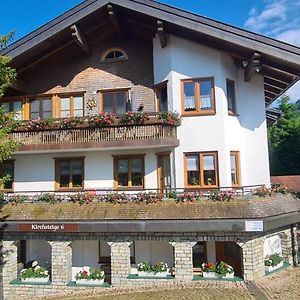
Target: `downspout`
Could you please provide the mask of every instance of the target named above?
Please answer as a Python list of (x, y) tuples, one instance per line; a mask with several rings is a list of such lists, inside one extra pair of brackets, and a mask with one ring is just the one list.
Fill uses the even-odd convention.
[(295, 228), (297, 228), (295, 224), (291, 224), (290, 226), (291, 234), (292, 252), (293, 266), (297, 268), (298, 262), (297, 252), (298, 252), (296, 239), (295, 238), (296, 235)]

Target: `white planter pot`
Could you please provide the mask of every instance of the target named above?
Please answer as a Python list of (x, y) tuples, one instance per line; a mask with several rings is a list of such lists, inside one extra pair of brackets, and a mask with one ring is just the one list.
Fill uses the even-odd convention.
[(282, 267), (283, 265), (283, 261), (278, 264), (279, 265), (273, 266), (265, 266), (265, 271), (267, 272), (271, 272), (277, 269)]
[(31, 277), (33, 278), (24, 278), (26, 279), (21, 278), (21, 282), (28, 283), (48, 283), (49, 281), (49, 276), (45, 277), (39, 278)]
[(224, 276), (218, 275), (220, 278), (226, 278), (233, 279), (234, 277), (234, 273), (228, 273)]
[(214, 272), (203, 272), (202, 274), (203, 278), (217, 278), (217, 274)]
[(149, 272), (139, 271), (138, 270), (137, 275), (141, 277), (167, 277), (165, 276), (170, 275), (170, 269), (166, 269), (168, 270), (164, 272), (155, 273), (153, 272)]
[(76, 282), (76, 284), (91, 285), (103, 285), (104, 281), (104, 279), (97, 280), (85, 279), (77, 279)]

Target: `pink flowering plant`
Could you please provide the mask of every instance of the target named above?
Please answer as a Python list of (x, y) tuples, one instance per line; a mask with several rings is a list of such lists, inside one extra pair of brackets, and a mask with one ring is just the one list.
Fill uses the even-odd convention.
[(120, 117), (120, 123), (126, 125), (135, 125), (144, 124), (145, 122), (145, 121), (149, 120), (149, 116), (147, 113), (143, 112), (134, 112), (128, 111)]
[(279, 184), (273, 184), (271, 188), (272, 192), (277, 193), (279, 193), (283, 195), (294, 194), (295, 192), (290, 188), (286, 186)]
[(181, 123), (181, 119), (178, 113), (170, 112), (163, 112), (159, 113), (159, 119), (160, 119), (166, 124), (179, 126)]
[(84, 118), (80, 117), (66, 117), (68, 118), (64, 118), (61, 122), (61, 128), (66, 129), (75, 128), (82, 124), (84, 124), (85, 120)]
[(77, 273), (76, 278), (78, 280), (84, 280), (82, 279), (89, 280), (100, 280), (105, 279), (105, 272), (99, 268), (94, 268), (96, 269), (83, 270)]
[(271, 191), (273, 190), (264, 186), (263, 186), (257, 189), (255, 189), (255, 192), (254, 190), (253, 195), (261, 197), (264, 197), (271, 196), (273, 191)]
[(94, 127), (108, 126), (114, 123), (115, 117), (115, 115), (111, 113), (103, 112), (99, 113), (101, 114), (91, 116), (88, 121), (89, 125), (89, 126)]
[(209, 194), (209, 199), (214, 201), (218, 201), (222, 202), (229, 201), (233, 200), (234, 198), (235, 197), (239, 195), (236, 191), (231, 190), (228, 190), (224, 191), (214, 191)]
[(41, 119), (39, 116), (38, 118), (32, 119), (25, 123), (25, 128), (27, 128), (29, 130), (37, 130), (50, 129), (54, 122), (54, 120), (50, 118), (46, 119)]

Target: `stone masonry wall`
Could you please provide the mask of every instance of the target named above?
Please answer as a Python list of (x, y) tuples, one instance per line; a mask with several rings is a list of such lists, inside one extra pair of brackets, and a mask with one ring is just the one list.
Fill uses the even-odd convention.
[[(91, 233), (87, 234), (83, 233), (58, 234), (46, 234), (42, 233), (38, 234), (29, 233), (25, 234), (5, 234), (4, 239), (4, 249), (8, 250), (5, 257), (6, 263), (4, 267), (4, 284), (5, 300), (18, 299), (46, 294), (65, 293), (81, 289), (96, 289), (93, 287), (75, 287), (66, 285), (71, 279), (72, 256), (71, 245), (72, 241), (79, 240), (102, 240), (108, 242), (111, 248), (111, 257), (112, 285), (116, 286), (121, 285), (150, 285), (163, 280), (158, 279), (129, 279), (130, 269), (130, 245), (133, 241), (144, 240), (166, 241), (174, 247), (175, 280), (184, 281), (192, 280), (193, 276), (192, 253), (192, 247), (199, 241), (234, 241), (242, 248), (243, 256), (243, 271), (245, 280), (254, 280), (264, 276), (264, 260), (263, 245), (266, 238), (275, 234), (279, 234), (282, 238), (282, 244), (283, 252), (286, 261), (291, 261), (291, 253), (287, 250), (291, 243), (291, 238), (290, 229), (283, 229), (265, 234), (239, 233), (155, 233), (140, 234), (142, 233), (112, 235), (101, 233)], [(15, 242), (24, 239), (43, 239), (48, 240), (52, 248), (52, 281), (51, 285), (16, 285), (8, 283), (17, 277), (17, 249)]]

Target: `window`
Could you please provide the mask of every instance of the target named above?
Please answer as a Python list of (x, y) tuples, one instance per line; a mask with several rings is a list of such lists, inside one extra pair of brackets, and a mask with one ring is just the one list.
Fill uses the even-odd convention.
[(0, 188), (0, 189), (5, 190), (11, 190), (13, 189), (14, 175), (14, 161), (12, 160), (6, 160), (8, 161), (3, 161), (0, 165), (0, 178), (2, 178), (8, 176)]
[(118, 61), (127, 60), (128, 58), (127, 54), (122, 50), (120, 49), (111, 49), (107, 51), (106, 51), (102, 58), (102, 61), (110, 62), (111, 61)]
[(116, 91), (102, 92), (101, 95), (101, 111), (104, 111), (110, 113), (120, 114), (124, 113), (128, 110), (130, 110), (131, 109), (127, 109), (129, 101), (128, 100), (128, 92), (127, 90), (125, 91)]
[(41, 99), (31, 99), (30, 102), (30, 119), (35, 119), (39, 117), (42, 119), (51, 118), (52, 116), (52, 99), (50, 98), (43, 98)]
[(192, 79), (182, 80), (182, 90), (183, 114), (186, 115), (210, 114), (215, 113), (214, 87), (214, 83), (212, 78), (203, 78), (201, 79)]
[(115, 188), (144, 188), (144, 156), (133, 156), (129, 157), (114, 157), (115, 183)]
[(239, 152), (237, 151), (231, 151), (230, 154), (231, 175), (231, 177), (232, 186), (239, 186), (240, 184), (240, 174), (239, 157)]
[(3, 108), (4, 112), (8, 113), (9, 112), (14, 112), (15, 114), (14, 118), (17, 120), (22, 120), (22, 113), (23, 101), (21, 100), (17, 100), (19, 101), (6, 101), (1, 103), (1, 107)]
[(159, 112), (164, 112), (168, 111), (168, 99), (167, 86), (167, 82), (163, 82), (155, 87), (156, 94), (157, 100), (157, 107)]
[(75, 96), (61, 97), (60, 100), (60, 108), (61, 118), (72, 117), (81, 117), (84, 115), (83, 96), (77, 95), (79, 96)]
[(185, 154), (185, 162), (186, 186), (193, 187), (199, 187), (203, 188), (216, 187), (218, 186), (218, 182), (217, 159), (217, 152), (204, 152), (202, 153), (197, 153)]
[(229, 79), (226, 79), (226, 84), (227, 96), (228, 110), (229, 114), (236, 114), (236, 107), (235, 90), (234, 81)]
[(56, 161), (56, 189), (83, 189), (84, 171), (84, 159), (82, 158), (57, 158)]

